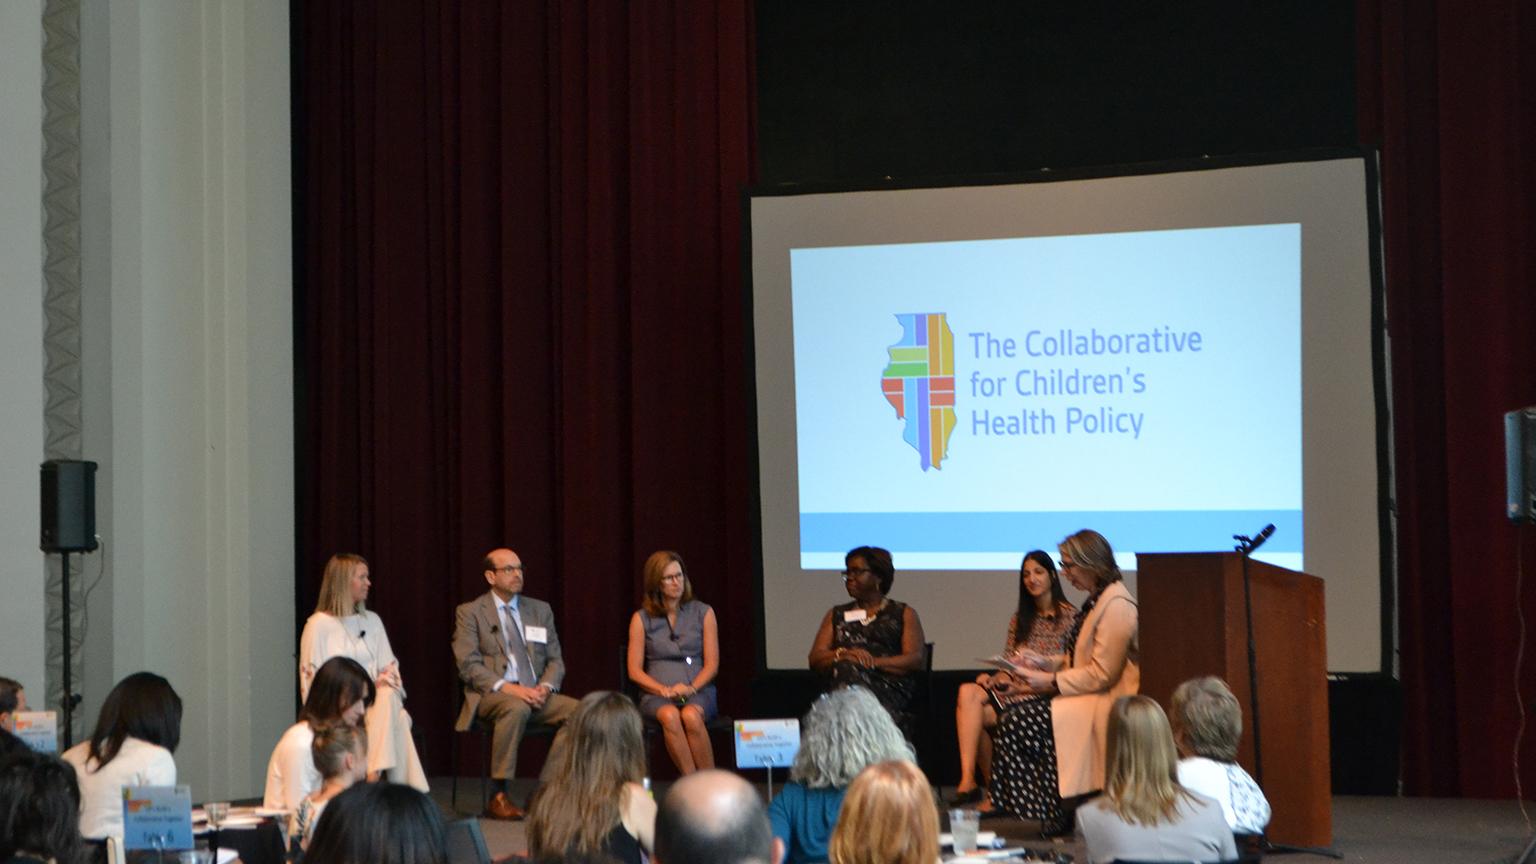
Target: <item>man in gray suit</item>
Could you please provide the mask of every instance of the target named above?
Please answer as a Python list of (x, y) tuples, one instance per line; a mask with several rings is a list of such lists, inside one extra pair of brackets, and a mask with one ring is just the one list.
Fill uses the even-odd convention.
[(520, 739), (529, 721), (557, 727), (572, 715), (579, 702), (558, 692), (565, 673), (552, 611), (547, 603), (522, 595), (525, 569), (514, 551), (504, 548), (491, 551), (483, 560), (484, 574), (491, 591), (457, 608), (453, 648), (466, 699), (455, 729), (466, 731), (477, 716), (493, 725), (491, 776), (500, 786), (484, 814), (492, 819), (519, 820), (526, 813), (509, 799)]

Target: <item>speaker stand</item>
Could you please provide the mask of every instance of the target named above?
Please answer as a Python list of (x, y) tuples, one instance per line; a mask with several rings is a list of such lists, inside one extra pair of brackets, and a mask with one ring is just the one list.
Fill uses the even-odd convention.
[(72, 609), (72, 596), (70, 588), (70, 552), (61, 551), (62, 571), (62, 630), (63, 652), (62, 675), (63, 691), (61, 699), (61, 709), (65, 751), (73, 746), (73, 714), (77, 700), (72, 687), (73, 646), (71, 629)]

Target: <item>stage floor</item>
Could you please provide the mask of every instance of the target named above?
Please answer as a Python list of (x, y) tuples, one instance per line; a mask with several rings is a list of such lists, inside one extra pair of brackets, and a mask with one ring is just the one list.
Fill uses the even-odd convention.
[[(1521, 853), (1530, 835), (1516, 801), (1339, 796), (1333, 800), (1334, 848), (1347, 861), (1368, 864), (1511, 864)], [(984, 821), (982, 827), (1035, 849), (1050, 847), (1073, 854), (1078, 862), (1085, 862), (1083, 846), (1075, 841), (1051, 843), (1037, 839), (1038, 824), (999, 818)], [(526, 853), (524, 824), (482, 820), (482, 828), (494, 859)], [(479, 806), (480, 780), (471, 778), (459, 781), (459, 814), (468, 815)], [(449, 806), (450, 778), (433, 778), (432, 795), (450, 818), (454, 818)], [(1302, 854), (1270, 857), (1299, 864), (1330, 861), (1322, 856)], [(515, 797), (521, 803), (532, 790), (533, 780), (520, 780)], [(1536, 819), (1536, 803), (1527, 803), (1528, 810)], [(664, 794), (666, 784), (658, 784), (657, 794)]]

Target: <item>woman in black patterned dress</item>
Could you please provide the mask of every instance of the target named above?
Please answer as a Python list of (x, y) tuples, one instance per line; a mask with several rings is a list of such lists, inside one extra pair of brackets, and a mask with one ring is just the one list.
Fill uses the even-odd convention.
[(810, 668), (828, 677), (828, 690), (857, 684), (871, 691), (910, 740), (913, 720), (909, 707), (917, 685), (913, 674), (923, 668), (924, 637), (919, 617), (911, 607), (887, 597), (895, 576), (890, 553), (883, 548), (864, 546), (850, 551), (845, 557), (844, 583), (852, 602), (832, 607), (823, 619), (808, 657)]

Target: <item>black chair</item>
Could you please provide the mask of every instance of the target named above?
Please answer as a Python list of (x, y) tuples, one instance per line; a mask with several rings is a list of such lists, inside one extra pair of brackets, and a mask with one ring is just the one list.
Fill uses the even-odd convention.
[[(914, 710), (922, 731), (914, 737), (920, 740), (912, 741), (913, 746), (919, 750), (919, 764), (930, 761), (933, 747), (933, 731), (936, 727), (932, 680), (934, 647), (934, 642), (926, 642), (924, 646), (923, 669), (918, 673), (917, 688), (913, 700), (914, 709), (921, 707), (921, 714)], [(927, 761), (921, 757), (926, 754), (930, 757)]]
[[(478, 735), (484, 738), (482, 749), (484, 756), (479, 773), (481, 778), (481, 813), (489, 803), (489, 772), (491, 768), (493, 737), (493, 729), (490, 723), (477, 715), (472, 720), (468, 730), (456, 731), (450, 742), (451, 794), (451, 809), (458, 814), (457, 802), (459, 741), (460, 736), (466, 734)], [(531, 722), (526, 725), (520, 743), (535, 738), (552, 738), (557, 731), (557, 727)], [(458, 680), (458, 673), (455, 667), (453, 680), (455, 684), (454, 712), (455, 724), (465, 701), (462, 683)]]
[(446, 864), (492, 864), (492, 860), (477, 817), (450, 821), (445, 827)]
[[(641, 699), (640, 687), (628, 676), (628, 644), (627, 639), (619, 644), (619, 691), (625, 695), (638, 707)], [(651, 717), (643, 717), (644, 743), (648, 773), (650, 769), (650, 756), (655, 738), (662, 733), (660, 723)], [(723, 713), (718, 713), (715, 717), (706, 723), (706, 730), (713, 740), (714, 736), (722, 732), (734, 734), (734, 719)]]

